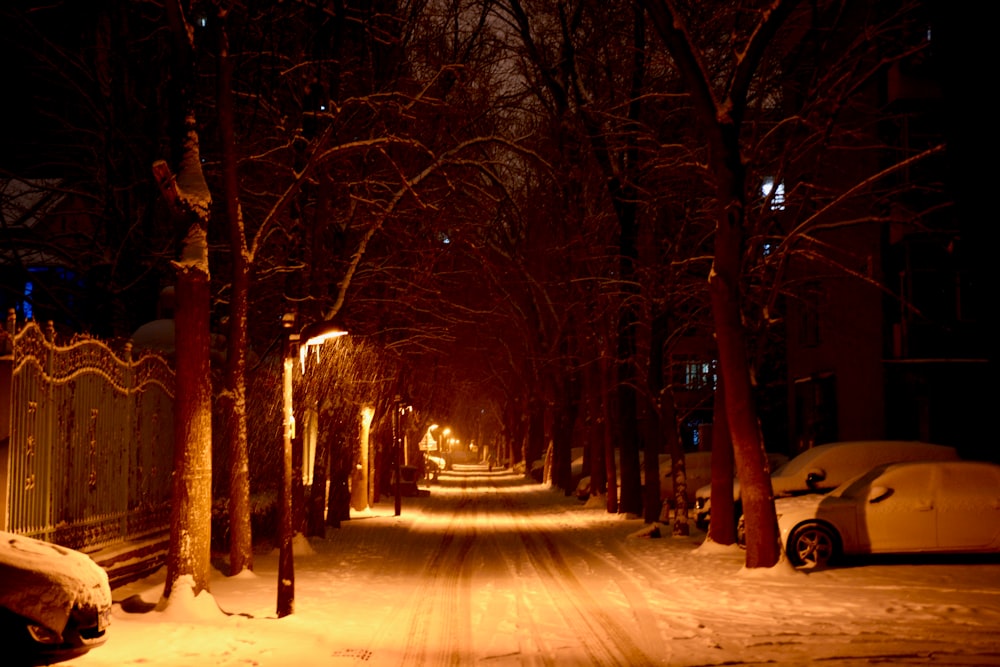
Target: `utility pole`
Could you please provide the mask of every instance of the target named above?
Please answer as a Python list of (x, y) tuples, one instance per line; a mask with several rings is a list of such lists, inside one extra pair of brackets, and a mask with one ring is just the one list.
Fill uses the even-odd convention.
[(401, 395), (396, 394), (393, 404), (392, 431), (394, 463), (393, 461), (395, 484), (395, 516), (401, 515), (401, 490), (402, 486), (401, 471), (401, 465), (400, 426), (402, 403)]

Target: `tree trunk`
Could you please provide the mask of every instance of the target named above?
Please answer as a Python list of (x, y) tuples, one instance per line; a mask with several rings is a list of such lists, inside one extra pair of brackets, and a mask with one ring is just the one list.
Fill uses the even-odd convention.
[(618, 512), (640, 516), (643, 510), (642, 483), (640, 471), (636, 379), (636, 327), (638, 318), (633, 302), (636, 296), (634, 263), (636, 254), (636, 228), (633, 206), (632, 218), (619, 213), (619, 222), (622, 229), (620, 245), (620, 264), (623, 295), (617, 333), (618, 342), (617, 353), (617, 381), (619, 450), (621, 473), (621, 496)]
[(222, 158), (224, 200), (230, 238), (231, 289), (224, 388), (218, 400), (219, 411), (224, 417), (226, 426), (222, 437), (228, 456), (230, 550), (230, 574), (235, 575), (246, 569), (253, 570), (246, 393), (246, 378), (247, 318), (249, 298), (249, 279), (244, 226), (239, 196), (237, 162), (235, 147), (235, 119), (232, 88), (232, 65), (228, 51), (228, 37), (224, 16), (219, 16), (218, 91), (218, 119)]
[[(741, 488), (743, 513), (746, 531), (746, 564), (747, 568), (770, 567), (776, 564), (780, 556), (776, 516), (768, 467), (757, 418), (739, 299), (739, 271), (742, 247), (740, 225), (733, 206), (725, 208), (718, 221), (714, 268), (709, 284), (722, 375), (724, 379), (726, 411)], [(734, 207), (739, 212), (743, 207)]]
[[(568, 362), (562, 373), (562, 380), (559, 384), (557, 392), (553, 428), (554, 450), (556, 454), (555, 467), (555, 480), (558, 487), (564, 491), (565, 495), (570, 495), (576, 490), (572, 478), (572, 460), (573, 432), (580, 409), (581, 380), (579, 372)], [(563, 357), (568, 359), (568, 344), (561, 345)]]
[(541, 457), (546, 448), (545, 439), (545, 405), (544, 400), (537, 396), (532, 396), (529, 400), (529, 409), (528, 430), (525, 441), (525, 453), (526, 475), (530, 476), (532, 464)]
[(606, 478), (607, 484), (607, 512), (612, 513), (617, 513), (619, 508), (619, 502), (617, 465), (614, 457), (613, 419), (616, 412), (613, 408), (616, 402), (615, 397), (609, 387), (610, 370), (608, 366), (608, 356), (602, 348), (600, 363), (600, 376), (603, 413), (603, 445), (605, 452)]
[(329, 401), (323, 399), (318, 411), (317, 423), (320, 427), (317, 436), (316, 451), (311, 485), (309, 491), (306, 532), (307, 537), (324, 537), (326, 528), (327, 481), (330, 477), (331, 447), (329, 429), (322, 426), (328, 423)]
[(180, 268), (176, 288), (177, 305), (175, 313), (176, 348), (176, 387), (174, 403), (175, 448), (171, 516), (171, 526), (164, 597), (169, 598), (174, 584), (182, 576), (192, 576), (195, 594), (209, 589), (212, 488), (211, 421), (211, 394), (209, 350), (209, 282), (207, 273), (196, 268)]
[(168, 599), (175, 584), (181, 577), (191, 577), (194, 595), (208, 589), (211, 568), (212, 440), (212, 392), (210, 376), (210, 295), (208, 249), (208, 226), (211, 198), (201, 164), (192, 88), (194, 65), (192, 34), (177, 0), (168, 0), (165, 5), (174, 47), (173, 77), (171, 95), (171, 146), (176, 165), (176, 173), (164, 160), (153, 164), (154, 176), (178, 229), (186, 231), (177, 266), (175, 323), (176, 379), (174, 406), (175, 446), (170, 541), (167, 558), (167, 573), (163, 596)]
[[(644, 475), (643, 494), (643, 518), (645, 523), (650, 524), (657, 522), (660, 518), (662, 505), (662, 482), (659, 465), (660, 454), (663, 450), (664, 437), (663, 426), (669, 426), (655, 398), (659, 392), (651, 384), (654, 364), (651, 355), (643, 353), (647, 358), (642, 365), (647, 369), (646, 378), (647, 392), (641, 421), (643, 425), (644, 441), (643, 471)], [(643, 349), (648, 350), (649, 346), (644, 344)]]
[(643, 465), (643, 518), (645, 523), (650, 524), (659, 521), (662, 504), (662, 486), (659, 467), (659, 456), (662, 448), (661, 419), (655, 408), (647, 406), (642, 421), (645, 426)]
[(605, 460), (604, 434), (605, 428), (604, 401), (600, 391), (603, 384), (600, 380), (599, 374), (603, 371), (600, 364), (588, 364), (583, 370), (585, 381), (585, 406), (587, 437), (586, 448), (590, 455), (585, 460), (587, 465), (586, 470), (590, 477), (590, 496), (597, 496), (607, 493), (607, 470)]
[(292, 477), (291, 484), (293, 537), (297, 534), (304, 534), (306, 529), (306, 506), (305, 487), (303, 479), (304, 463), (304, 437), (306, 429), (306, 412), (304, 396), (305, 392), (301, 386), (296, 398), (301, 400), (294, 401), (294, 405), (300, 406), (296, 411), (295, 432), (292, 442)]
[(352, 472), (351, 505), (356, 511), (363, 511), (369, 508), (370, 489), (369, 483), (371, 466), (370, 458), (371, 454), (370, 435), (370, 429), (373, 415), (373, 411), (369, 408), (362, 409), (360, 424), (358, 455), (358, 462), (354, 472)]
[(776, 519), (766, 457), (758, 425), (741, 309), (740, 286), (745, 215), (745, 168), (740, 141), (741, 120), (746, 109), (747, 91), (768, 44), (798, 0), (775, 3), (770, 12), (763, 12), (751, 43), (743, 45), (742, 57), (735, 65), (736, 71), (727, 80), (730, 87), (718, 94), (703, 61), (704, 57), (690, 37), (685, 21), (674, 4), (665, 0), (640, 0), (672, 55), (690, 93), (696, 119), (705, 135), (708, 146), (709, 168), (714, 178), (715, 242), (714, 262), (709, 278), (709, 290), (719, 356), (720, 373), (724, 378), (726, 409), (742, 493), (747, 540), (746, 567), (773, 567), (780, 557)]
[(711, 491), (710, 498), (711, 508), (709, 530), (709, 539), (718, 544), (731, 545), (736, 542), (733, 489), (734, 479), (734, 459), (732, 442), (729, 430), (724, 387), (724, 377), (720, 374), (717, 381), (714, 409), (714, 422), (712, 430), (711, 457)]

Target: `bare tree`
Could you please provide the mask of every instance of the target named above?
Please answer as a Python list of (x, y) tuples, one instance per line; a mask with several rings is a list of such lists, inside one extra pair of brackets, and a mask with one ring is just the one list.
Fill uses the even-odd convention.
[[(832, 2), (813, 5), (792, 0), (775, 0), (738, 8), (706, 8), (668, 0), (641, 0), (683, 80), (692, 106), (692, 120), (705, 144), (706, 183), (710, 183), (714, 249), (709, 285), (728, 427), (732, 439), (746, 526), (748, 567), (769, 567), (778, 561), (780, 553), (768, 466), (758, 420), (753, 335), (759, 340), (771, 323), (775, 301), (746, 299), (745, 284), (755, 268), (776, 260), (761, 246), (747, 243), (768, 224), (782, 244), (777, 257), (804, 256), (807, 248), (775, 224), (780, 218), (793, 231), (842, 224), (878, 224), (882, 217), (876, 213), (893, 195), (874, 186), (886, 183), (888, 174), (916, 157), (908, 157), (885, 169), (874, 156), (890, 154), (867, 122), (879, 114), (870, 91), (879, 71), (909, 50), (897, 37), (908, 7), (878, 9), (873, 5)], [(792, 215), (776, 214), (786, 196), (799, 197)], [(839, 156), (847, 146), (855, 153), (846, 169)], [(762, 197), (760, 184), (773, 175), (771, 188)], [(780, 189), (795, 180), (794, 195)]]
[(164, 597), (168, 599), (181, 577), (191, 577), (194, 594), (209, 588), (210, 568), (212, 443), (209, 318), (210, 300), (208, 237), (211, 197), (202, 169), (194, 105), (193, 83), (195, 50), (185, 9), (178, 0), (166, 0), (166, 17), (172, 38), (174, 58), (172, 108), (175, 115), (173, 165), (161, 160), (153, 165), (154, 173), (168, 207), (179, 228), (185, 229), (177, 270), (175, 326), (176, 330), (175, 452), (174, 483), (170, 541)]

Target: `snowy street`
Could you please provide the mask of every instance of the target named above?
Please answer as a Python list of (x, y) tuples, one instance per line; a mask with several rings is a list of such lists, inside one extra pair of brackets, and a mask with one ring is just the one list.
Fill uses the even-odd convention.
[(216, 571), (210, 593), (193, 598), (181, 587), (163, 611), (150, 610), (162, 591), (163, 572), (115, 591), (115, 616), (109, 643), (72, 663), (80, 667), (111, 666), (239, 665), (310, 667), (314, 665), (801, 665), (812, 662), (840, 665), (885, 664), (1000, 665), (1000, 559), (955, 559), (927, 563), (883, 562), (804, 574), (782, 565), (772, 570), (746, 571), (740, 549), (705, 545), (703, 532), (684, 538), (643, 538), (643, 521), (613, 515), (506, 472), (469, 468), (442, 475), (426, 497), (403, 499), (401, 517), (394, 516), (391, 497), (305, 547), (295, 560), (296, 606), (292, 617), (275, 619), (277, 553), (257, 555), (255, 573), (228, 578)]

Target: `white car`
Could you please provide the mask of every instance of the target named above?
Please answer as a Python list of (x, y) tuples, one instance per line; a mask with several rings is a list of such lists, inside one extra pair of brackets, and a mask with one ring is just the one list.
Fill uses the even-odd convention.
[(0, 531), (0, 650), (3, 664), (26, 665), (42, 665), (74, 658), (106, 642), (111, 617), (112, 599), (107, 573), (84, 553), (17, 534)]
[[(916, 441), (884, 440), (848, 441), (823, 444), (806, 450), (775, 469), (771, 474), (771, 484), (775, 498), (797, 495), (828, 492), (847, 480), (880, 464), (898, 461), (927, 460), (955, 460), (959, 458), (957, 450), (952, 447)], [(698, 489), (695, 500), (696, 525), (703, 529), (707, 528), (710, 517), (711, 484)], [(738, 521), (742, 514), (740, 485), (737, 479), (734, 484), (735, 517)]]
[(971, 461), (918, 461), (880, 465), (825, 494), (775, 500), (781, 542), (791, 563), (800, 568), (823, 567), (841, 555), (900, 553), (1000, 553), (1000, 464)]

